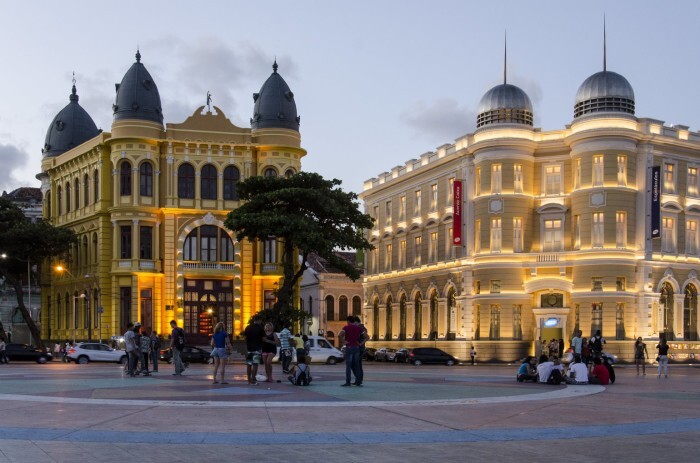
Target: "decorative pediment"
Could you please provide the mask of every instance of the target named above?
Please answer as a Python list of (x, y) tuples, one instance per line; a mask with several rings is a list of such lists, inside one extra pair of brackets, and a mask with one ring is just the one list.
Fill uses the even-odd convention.
[(552, 203), (548, 203), (550, 204), (545, 204), (536, 209), (537, 213), (541, 214), (552, 213), (564, 213), (568, 211), (568, 207), (560, 204)]
[(670, 201), (665, 203), (661, 206), (662, 210), (667, 212), (678, 213), (683, 212), (683, 209), (680, 204), (674, 201)]

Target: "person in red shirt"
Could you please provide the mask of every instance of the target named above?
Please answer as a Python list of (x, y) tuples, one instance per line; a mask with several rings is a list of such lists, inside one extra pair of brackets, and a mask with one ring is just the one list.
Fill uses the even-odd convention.
[(352, 375), (355, 376), (355, 386), (362, 386), (362, 376), (360, 370), (360, 345), (362, 341), (363, 329), (359, 324), (355, 324), (355, 317), (351, 315), (347, 318), (348, 323), (344, 327), (339, 333), (340, 342), (345, 345), (346, 381), (340, 386), (347, 387), (351, 386)]
[(610, 380), (610, 375), (607, 368), (603, 365), (600, 357), (595, 357), (593, 360), (595, 365), (589, 377), (589, 384), (609, 385)]

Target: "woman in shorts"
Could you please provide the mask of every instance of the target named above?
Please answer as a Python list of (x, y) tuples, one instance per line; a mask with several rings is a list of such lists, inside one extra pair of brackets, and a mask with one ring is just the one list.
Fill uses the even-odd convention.
[(225, 329), (223, 322), (219, 322), (215, 327), (211, 342), (212, 351), (211, 354), (214, 363), (213, 384), (218, 384), (217, 377), (217, 373), (220, 369), (221, 384), (228, 384), (225, 380), (225, 369), (227, 360), (231, 346), (229, 336)]
[(262, 351), (262, 360), (265, 368), (266, 382), (273, 382), (272, 373), (272, 363), (277, 351), (277, 346), (274, 334), (274, 327), (272, 323), (268, 322), (264, 325), (264, 330), (265, 334), (263, 338)]

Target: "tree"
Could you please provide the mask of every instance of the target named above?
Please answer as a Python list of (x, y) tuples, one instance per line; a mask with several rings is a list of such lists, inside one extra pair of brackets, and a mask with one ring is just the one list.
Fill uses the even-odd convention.
[(67, 253), (71, 245), (77, 242), (76, 238), (72, 230), (54, 226), (41, 220), (34, 223), (25, 217), (20, 208), (6, 198), (0, 198), (0, 252), (4, 257), (0, 259), (0, 276), (15, 289), (18, 307), (38, 347), (44, 349), (40, 331), (31, 317), (24, 303), (24, 296), (23, 281), (27, 276), (27, 267), (29, 263), (39, 264), (47, 259)]
[[(251, 177), (238, 184), (239, 198), (245, 202), (238, 208), (229, 213), (225, 222), (226, 227), (236, 233), (237, 240), (262, 241), (274, 237), (282, 243), (283, 282), (277, 293), (277, 301), (273, 307), (275, 314), (269, 314), (279, 322), (295, 321), (293, 298), (294, 288), (306, 269), (308, 256), (312, 252), (327, 260), (330, 264), (339, 269), (355, 282), (360, 276), (360, 270), (347, 261), (337, 256), (334, 251), (341, 249), (367, 250), (374, 247), (364, 238), (364, 229), (373, 227), (373, 219), (359, 210), (358, 196), (351, 192), (345, 192), (340, 188), (341, 180), (327, 180), (315, 173), (302, 172), (289, 177)], [(298, 266), (297, 253), (302, 259)], [(306, 314), (302, 313), (298, 318), (304, 318)]]

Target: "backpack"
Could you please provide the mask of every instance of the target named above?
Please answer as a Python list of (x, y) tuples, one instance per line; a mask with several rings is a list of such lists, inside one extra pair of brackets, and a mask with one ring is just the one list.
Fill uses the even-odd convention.
[(176, 348), (181, 351), (184, 349), (185, 345), (185, 334), (183, 329), (181, 328), (177, 328), (176, 331), (175, 336), (175, 340), (174, 344), (175, 348)]
[(602, 342), (601, 337), (594, 337), (591, 343), (593, 351), (597, 353), (601, 352), (603, 348), (602, 346)]
[(294, 385), (301, 386), (307, 386), (310, 384), (311, 380), (310, 376), (307, 374), (308, 370), (308, 367), (303, 370), (300, 369), (299, 375), (296, 378), (293, 383)]
[(548, 379), (547, 380), (547, 384), (555, 385), (559, 385), (562, 382), (563, 378), (561, 371), (558, 369), (553, 369)]

